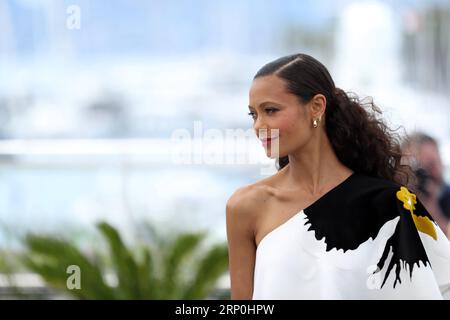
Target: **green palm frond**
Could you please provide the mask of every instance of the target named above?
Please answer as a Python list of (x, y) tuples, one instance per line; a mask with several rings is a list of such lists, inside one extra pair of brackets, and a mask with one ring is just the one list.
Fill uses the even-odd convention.
[(228, 247), (225, 245), (215, 245), (210, 249), (198, 263), (196, 266), (194, 276), (189, 285), (185, 289), (182, 295), (181, 299), (202, 299), (209, 293), (214, 286), (221, 275), (228, 270)]
[(9, 289), (12, 296), (19, 298), (26, 298), (26, 295), (17, 284), (13, 276), (15, 271), (22, 269), (22, 267), (20, 264), (20, 259), (17, 255), (10, 251), (5, 249), (0, 249), (0, 273), (4, 276), (6, 281), (6, 285)]
[(181, 280), (180, 274), (180, 270), (183, 264), (193, 253), (205, 236), (205, 233), (188, 233), (177, 236), (174, 240), (167, 248), (166, 252), (167, 252), (164, 262), (164, 270), (163, 281), (165, 285), (164, 289), (166, 298), (171, 298), (175, 296), (177, 291), (176, 290)]
[(72, 265), (78, 266), (82, 273), (82, 281), (80, 290), (72, 290), (70, 293), (80, 298), (89, 299), (99, 298), (104, 299), (111, 299), (115, 298), (113, 291), (106, 285), (102, 276), (102, 272), (98, 265), (94, 264), (74, 246), (66, 241), (54, 237), (35, 235), (28, 235), (25, 240), (28, 251), (23, 260), (28, 267), (33, 271), (41, 275), (42, 278), (55, 288), (64, 290), (67, 289), (67, 281), (68, 275), (66, 272), (68, 267)]
[(139, 267), (132, 254), (124, 244), (117, 230), (105, 222), (97, 224), (98, 228), (108, 242), (110, 249), (110, 254), (117, 277), (118, 281), (118, 291), (120, 294), (119, 298), (126, 299), (131, 297), (137, 299), (144, 298), (141, 293), (141, 289), (139, 282), (138, 272)]
[[(37, 273), (53, 288), (60, 289), (76, 298), (87, 299), (200, 299), (204, 298), (210, 293), (218, 279), (228, 268), (228, 250), (225, 244), (215, 245), (204, 253), (200, 249), (200, 245), (206, 236), (205, 232), (193, 233), (189, 232), (179, 233), (173, 233), (169, 236), (155, 233), (156, 228), (152, 229), (154, 242), (132, 247), (126, 246), (119, 232), (112, 226), (105, 222), (97, 223), (97, 228), (109, 247), (108, 253), (103, 253), (100, 259), (98, 253), (90, 254), (90, 259), (74, 245), (57, 237), (37, 235), (28, 235), (24, 242), (27, 249), (26, 253), (23, 257), (23, 261), (28, 268)], [(67, 286), (68, 275), (66, 271), (69, 265), (77, 265), (81, 271), (81, 289), (69, 290)], [(117, 286), (113, 287), (108, 284), (104, 278), (106, 271), (112, 271), (114, 276), (117, 280)]]
[(158, 287), (160, 287), (159, 280), (155, 273), (155, 263), (151, 249), (145, 246), (142, 250), (142, 262), (138, 266), (138, 271), (137, 276), (139, 280), (140, 287), (140, 291), (144, 299), (160, 299), (160, 294), (157, 290)]

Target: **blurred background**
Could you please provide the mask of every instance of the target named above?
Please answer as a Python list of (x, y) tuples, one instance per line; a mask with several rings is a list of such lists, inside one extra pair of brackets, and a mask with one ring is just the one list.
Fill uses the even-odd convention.
[[(362, 96), (372, 96), (392, 128), (402, 127), (401, 132), (424, 131), (439, 141), (446, 179), (450, 179), (450, 42), (450, 1), (436, 0), (363, 1), (289, 0), (278, 1), (234, 0), (177, 0), (161, 1), (116, 0), (100, 1), (78, 0), (1, 0), (0, 5), (0, 249), (9, 255), (24, 250), (23, 237), (31, 232), (62, 234), (84, 252), (90, 252), (99, 245), (96, 223), (106, 221), (117, 228), (125, 242), (132, 243), (145, 238), (142, 226), (149, 224), (162, 235), (206, 230), (211, 243), (226, 242), (225, 207), (227, 199), (237, 188), (262, 178), (261, 164), (274, 165), (265, 158), (264, 151), (255, 140), (242, 152), (257, 156), (254, 162), (207, 163), (203, 161), (180, 164), (173, 161), (174, 131), (182, 129), (194, 138), (202, 138), (205, 131), (215, 129), (224, 134), (226, 129), (251, 129), (252, 119), (247, 115), (248, 91), (253, 76), (263, 64), (282, 55), (303, 52), (314, 56), (329, 68), (337, 86)], [(24, 276), (15, 279), (20, 287), (41, 289), (44, 297), (54, 297), (41, 277), (18, 265), (6, 267), (12, 259), (4, 258), (5, 269)], [(219, 277), (216, 288), (226, 291), (230, 283), (226, 270)], [(221, 146), (219, 153), (233, 156), (237, 149), (225, 147), (218, 140), (208, 147)], [(6, 288), (7, 280), (0, 280)]]

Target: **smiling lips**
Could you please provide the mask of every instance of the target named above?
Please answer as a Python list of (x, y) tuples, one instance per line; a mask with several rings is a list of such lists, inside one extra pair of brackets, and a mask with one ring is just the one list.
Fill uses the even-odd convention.
[(274, 137), (270, 138), (260, 139), (263, 145), (267, 145), (272, 143), (275, 140), (279, 138), (277, 137)]

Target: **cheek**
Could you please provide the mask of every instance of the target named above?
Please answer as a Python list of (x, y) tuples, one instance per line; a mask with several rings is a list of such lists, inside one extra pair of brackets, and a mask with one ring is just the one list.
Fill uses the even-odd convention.
[(280, 120), (279, 125), (280, 135), (285, 136), (293, 134), (298, 134), (305, 126), (303, 119), (297, 114), (287, 114), (281, 119)]
[(312, 132), (311, 125), (305, 118), (302, 114), (294, 113), (293, 114), (287, 115), (280, 122), (279, 127), (280, 131), (279, 131), (281, 139), (281, 146), (280, 152), (285, 153), (289, 153), (289, 150), (294, 150), (306, 144), (310, 137)]

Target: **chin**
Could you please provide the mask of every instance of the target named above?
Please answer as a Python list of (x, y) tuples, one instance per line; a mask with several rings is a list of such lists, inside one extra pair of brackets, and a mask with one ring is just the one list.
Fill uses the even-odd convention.
[(276, 154), (272, 154), (272, 151), (270, 147), (269, 147), (265, 148), (265, 149), (267, 157), (271, 158), (272, 159), (277, 159), (284, 156), (283, 155), (278, 149), (278, 151)]

